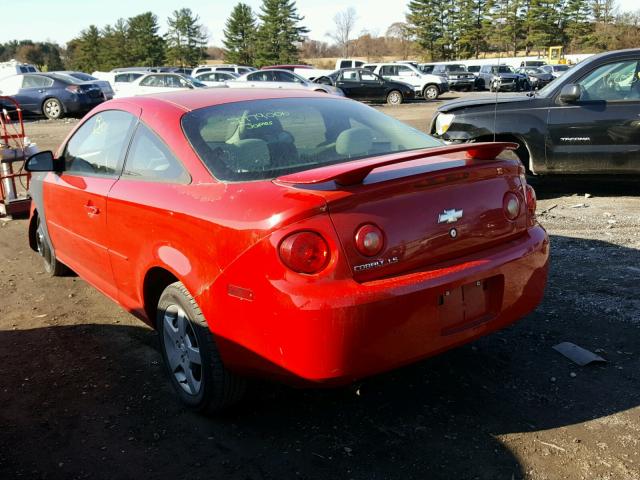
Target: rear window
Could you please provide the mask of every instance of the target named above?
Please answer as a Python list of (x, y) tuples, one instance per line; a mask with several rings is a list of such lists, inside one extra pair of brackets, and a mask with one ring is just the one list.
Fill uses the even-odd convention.
[(282, 175), (362, 158), (443, 145), (440, 141), (358, 102), (327, 98), (287, 98), (246, 101), (213, 106), (186, 113), (182, 119), (182, 126), (186, 136), (206, 166), (216, 178), (225, 181), (267, 180)]

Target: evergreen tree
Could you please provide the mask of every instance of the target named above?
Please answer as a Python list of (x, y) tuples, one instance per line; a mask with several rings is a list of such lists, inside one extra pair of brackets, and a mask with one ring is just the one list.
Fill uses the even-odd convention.
[(564, 32), (570, 52), (581, 46), (587, 41), (593, 30), (590, 16), (591, 10), (587, 0), (568, 0), (564, 10)]
[(99, 29), (94, 25), (90, 25), (87, 29), (83, 30), (78, 38), (73, 40), (72, 48), (69, 49), (73, 56), (68, 60), (72, 69), (88, 72), (92, 72), (99, 69), (100, 65), (101, 51), (101, 39)]
[(526, 43), (529, 48), (545, 49), (562, 41), (560, 25), (561, 11), (558, 0), (530, 0), (529, 7), (525, 20), (525, 29), (527, 32)]
[(128, 49), (132, 64), (143, 66), (158, 66), (163, 64), (165, 55), (165, 43), (163, 38), (158, 34), (159, 26), (157, 16), (151, 12), (145, 12), (145, 13), (129, 18), (127, 23), (128, 29)]
[(128, 29), (126, 21), (120, 17), (112, 28), (109, 24), (102, 30), (100, 68), (104, 70), (110, 70), (113, 68), (129, 65), (131, 61), (131, 57), (128, 48)]
[(198, 23), (199, 17), (192, 12), (190, 8), (183, 8), (173, 12), (172, 16), (168, 18), (169, 29), (166, 38), (166, 60), (169, 65), (186, 66), (196, 66), (205, 56), (205, 51), (207, 36), (202, 25)]
[(480, 52), (486, 51), (488, 44), (486, 38), (485, 32), (490, 31), (491, 27), (487, 18), (487, 0), (461, 0), (458, 21), (459, 38), (458, 42), (459, 46), (459, 54), (460, 58), (479, 57)]
[(524, 23), (520, 14), (523, 4), (522, 0), (490, 0), (488, 7), (490, 18), (493, 25), (492, 33), (490, 43), (499, 51), (511, 51), (515, 57), (523, 39)]
[(442, 40), (444, 36), (440, 14), (440, 6), (438, 0), (411, 0), (408, 5), (409, 11), (406, 17), (409, 29), (415, 38), (417, 43), (427, 52), (431, 60), (436, 60), (441, 58), (441, 52)]
[(256, 21), (251, 7), (243, 3), (238, 3), (234, 8), (229, 18), (227, 19), (224, 31), (224, 38), (223, 43), (225, 48), (224, 57), (227, 62), (244, 65), (253, 65), (254, 61), (254, 43), (256, 35)]
[(260, 66), (272, 64), (298, 63), (298, 46), (304, 39), (304, 35), (310, 31), (299, 23), (305, 18), (299, 15), (294, 0), (263, 0), (259, 17), (262, 23), (258, 30), (257, 39), (256, 64)]

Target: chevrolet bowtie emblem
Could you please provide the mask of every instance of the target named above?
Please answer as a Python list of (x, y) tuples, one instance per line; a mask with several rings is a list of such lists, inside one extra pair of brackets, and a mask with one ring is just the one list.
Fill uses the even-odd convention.
[(445, 223), (454, 223), (458, 220), (463, 217), (463, 210), (450, 209), (446, 210), (438, 216), (438, 224)]

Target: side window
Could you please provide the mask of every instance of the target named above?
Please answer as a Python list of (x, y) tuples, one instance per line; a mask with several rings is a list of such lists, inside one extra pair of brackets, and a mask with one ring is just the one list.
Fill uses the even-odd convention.
[(126, 112), (115, 110), (110, 110), (96, 114), (84, 123), (75, 133), (66, 146), (64, 154), (65, 172), (73, 174), (96, 176), (117, 176), (126, 147), (129, 141), (131, 128), (136, 120), (134, 116)]
[(618, 62), (603, 65), (597, 68), (578, 82), (582, 89), (582, 93), (581, 100), (596, 100), (605, 101), (628, 100), (636, 100), (640, 99), (640, 73), (637, 59), (628, 61)]
[(397, 67), (395, 66), (386, 65), (381, 68), (380, 74), (383, 76), (393, 76), (397, 75)]
[(351, 63), (351, 61), (344, 60), (340, 62), (340, 66), (339, 67), (340, 69), (344, 68), (348, 68), (352, 66)]
[(294, 77), (286, 72), (274, 72), (276, 77), (276, 80), (282, 82), (287, 82), (291, 83), (296, 81), (295, 77)]
[(367, 82), (376, 82), (380, 79), (374, 74), (368, 71), (361, 71), (361, 80)]
[(341, 80), (345, 82), (358, 82), (358, 76), (356, 71), (354, 70), (346, 70), (341, 73)]
[(164, 87), (165, 85), (164, 79), (162, 75), (150, 75), (141, 81), (140, 84), (141, 86), (156, 87)]
[(412, 74), (413, 72), (409, 67), (400, 65), (400, 66), (396, 67), (398, 68), (398, 74), (402, 76), (408, 76)]
[(115, 74), (114, 81), (116, 83), (122, 83), (129, 82), (129, 75), (127, 74), (117, 74), (116, 76)]
[(37, 88), (50, 87), (53, 83), (53, 79), (46, 77), (39, 76), (33, 75), (24, 75), (23, 79), (22, 88)]
[[(250, 72), (251, 70), (247, 68), (238, 68), (238, 73), (240, 74), (244, 74)], [(233, 71), (232, 69), (231, 71)]]
[(144, 180), (184, 183), (189, 181), (189, 176), (184, 168), (160, 138), (141, 122), (136, 130), (126, 161), (122, 176)]

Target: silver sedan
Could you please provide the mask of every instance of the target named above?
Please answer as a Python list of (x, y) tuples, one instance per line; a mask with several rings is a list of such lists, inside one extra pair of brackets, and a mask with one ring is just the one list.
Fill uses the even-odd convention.
[(227, 86), (231, 88), (270, 88), (293, 89), (302, 89), (322, 92), (341, 96), (345, 96), (341, 89), (332, 86), (313, 83), (297, 74), (288, 70), (280, 69), (265, 69), (244, 74), (233, 81), (226, 82)]

